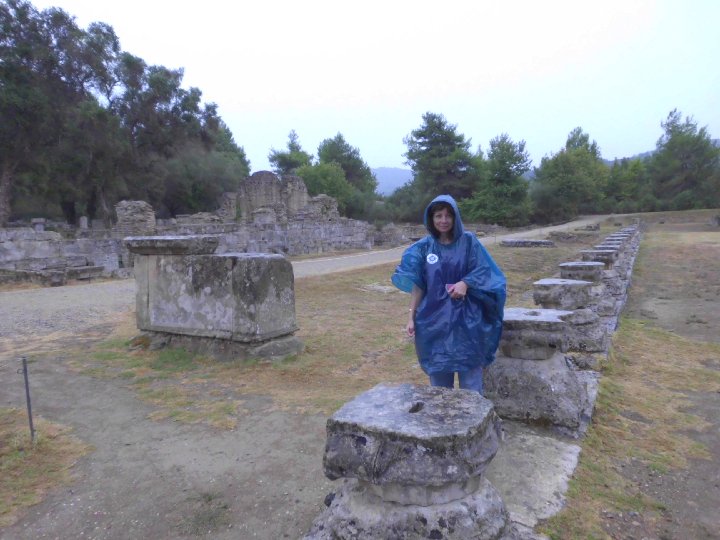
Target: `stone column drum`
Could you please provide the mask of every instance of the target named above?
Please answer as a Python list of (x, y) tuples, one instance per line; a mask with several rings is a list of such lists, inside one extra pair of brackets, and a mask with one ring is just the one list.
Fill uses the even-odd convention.
[(305, 540), (356, 539), (514, 539), (515, 531), (500, 495), (482, 474), (497, 452), (501, 435), (501, 424), (491, 402), (476, 392), (406, 384), (395, 386), (381, 384), (353, 399), (336, 412), (327, 422), (327, 439), (323, 463), (326, 476), (332, 480), (345, 479), (326, 510), (315, 520)]
[(614, 264), (618, 258), (618, 252), (615, 250), (581, 250), (580, 253), (583, 261), (590, 261), (601, 262), (605, 265), (605, 269), (609, 270), (612, 269)]
[(561, 278), (566, 279), (587, 281), (592, 282), (590, 297), (590, 302), (587, 307), (598, 313), (601, 316), (609, 316), (613, 314), (615, 310), (615, 300), (609, 296), (604, 283), (604, 263), (592, 261), (572, 261), (559, 264)]
[(607, 329), (595, 312), (588, 308), (591, 303), (592, 282), (587, 281), (550, 278), (540, 280), (534, 283), (534, 300), (536, 304), (546, 309), (571, 310), (570, 314), (559, 317), (568, 323), (567, 334), (567, 350), (581, 352), (599, 352), (607, 350)]
[(585, 382), (578, 377), (578, 372), (570, 369), (563, 354), (568, 348), (568, 324), (563, 318), (572, 315), (571, 311), (548, 309), (506, 308), (500, 349), (501, 355), (485, 371), (485, 394), (494, 404), (500, 417), (532, 423), (553, 426), (574, 433), (579, 430), (591, 404)]

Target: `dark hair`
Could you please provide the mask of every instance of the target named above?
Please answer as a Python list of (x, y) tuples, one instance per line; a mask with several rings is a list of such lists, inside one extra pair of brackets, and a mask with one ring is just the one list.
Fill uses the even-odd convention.
[(443, 201), (439, 201), (434, 203), (433, 203), (428, 207), (427, 214), (427, 220), (428, 228), (434, 237), (439, 237), (439, 232), (435, 227), (433, 221), (433, 217), (435, 213), (443, 209), (447, 209), (453, 217), (453, 224), (457, 218), (454, 209), (450, 203)]

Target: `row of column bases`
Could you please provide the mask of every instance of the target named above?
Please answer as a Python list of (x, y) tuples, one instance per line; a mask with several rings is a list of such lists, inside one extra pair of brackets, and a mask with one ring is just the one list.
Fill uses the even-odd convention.
[(626, 297), (640, 238), (639, 228), (634, 225), (607, 236), (601, 244), (581, 252), (582, 260), (560, 264), (560, 278), (542, 279), (534, 284), (534, 300), (538, 308), (506, 308), (502, 338), (497, 359), (485, 372), (485, 398), (474, 392), (405, 384), (399, 386), (379, 385), (343, 405), (327, 422), (327, 439), (323, 463), (326, 476), (332, 480), (342, 479), (342, 486), (326, 499), (327, 507), (315, 520), (305, 540), (356, 539), (507, 539), (524, 537), (511, 521), (500, 495), (483, 474), (498, 450), (502, 436), (502, 418), (539, 424), (571, 437), (581, 437), (591, 417), (597, 390), (599, 362), (608, 354), (609, 336), (616, 328)]

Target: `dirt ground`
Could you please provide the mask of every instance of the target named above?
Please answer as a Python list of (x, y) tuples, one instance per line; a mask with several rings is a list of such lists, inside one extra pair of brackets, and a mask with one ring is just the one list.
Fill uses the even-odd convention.
[[(134, 539), (143, 538), (174, 539), (200, 537), (223, 539), (251, 538), (266, 539), (297, 538), (307, 531), (313, 518), (319, 513), (331, 484), (323, 476), (321, 459), (325, 438), (325, 416), (284, 413), (272, 409), (272, 400), (265, 396), (244, 396), (246, 412), (234, 430), (227, 431), (166, 420), (149, 420), (153, 407), (138, 400), (136, 393), (120, 380), (82, 376), (68, 367), (73, 357), (62, 352), (88, 346), (108, 337), (117, 325), (118, 315), (95, 307), (88, 311), (82, 310), (83, 298), (104, 298), (121, 317), (129, 317), (133, 296), (127, 294), (128, 283), (120, 281), (53, 289), (6, 292), (4, 311), (12, 305), (40, 305), (37, 311), (27, 310), (22, 320), (6, 321), (5, 335), (0, 334), (0, 350), (5, 350), (0, 365), (0, 406), (23, 408), (25, 403), (23, 381), (6, 355), (11, 351), (21, 350), (32, 359), (29, 366), (34, 415), (74, 427), (74, 435), (95, 448), (74, 467), (75, 482), (55, 490), (41, 503), (33, 507), (15, 524), (0, 531), (1, 539)], [(42, 293), (56, 298), (42, 303), (31, 301)], [(50, 322), (46, 326), (33, 324), (34, 315)]]

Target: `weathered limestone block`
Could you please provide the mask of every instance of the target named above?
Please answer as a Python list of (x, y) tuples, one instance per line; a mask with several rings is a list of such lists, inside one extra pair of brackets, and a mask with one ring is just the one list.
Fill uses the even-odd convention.
[(625, 244), (614, 242), (609, 241), (605, 241), (600, 244), (594, 245), (593, 249), (602, 251), (609, 250), (613, 250), (618, 251), (621, 257), (624, 250)]
[(218, 203), (219, 207), (217, 211), (217, 214), (223, 222), (235, 222), (237, 215), (237, 204), (238, 194), (235, 192), (223, 192)]
[(124, 200), (115, 205), (117, 220), (116, 230), (119, 237), (150, 235), (156, 233), (156, 223), (154, 211), (151, 205), (144, 201), (130, 201)]
[(495, 413), (491, 402), (470, 391), (448, 391), (442, 388), (404, 384), (399, 386), (379, 385), (348, 402), (328, 420), (326, 449), (323, 461), (325, 472), (329, 479), (356, 478), (376, 485), (395, 484), (418, 486), (442, 486), (449, 483), (462, 483), (481, 474), (497, 451), (501, 432), (500, 420)]
[(213, 254), (218, 246), (219, 240), (218, 236), (199, 235), (197, 236), (147, 236), (129, 237), (124, 240), (126, 246), (132, 253), (140, 255), (202, 255)]
[(533, 298), (535, 303), (543, 308), (565, 310), (573, 310), (587, 306), (590, 302), (590, 296), (593, 283), (589, 281), (549, 278), (538, 281), (534, 283)]
[(576, 310), (567, 315), (561, 315), (561, 318), (568, 323), (567, 334), (567, 350), (571, 351), (588, 352), (599, 352), (606, 351), (608, 347), (608, 339), (607, 328), (596, 312), (588, 308)]
[(543, 248), (555, 247), (555, 243), (550, 240), (526, 239), (502, 239), (500, 245), (503, 247), (545, 247)]
[[(220, 351), (224, 357), (235, 354), (243, 358), (255, 354), (265, 356), (281, 356), (300, 351), (302, 344), (297, 340), (279, 342), (277, 338), (290, 337), (297, 329), (295, 314), (293, 273), (291, 264), (283, 256), (264, 254), (233, 254), (211, 255), (217, 244), (217, 238), (202, 236), (198, 237), (152, 238), (129, 238), (126, 243), (131, 252), (138, 255), (135, 270), (137, 288), (136, 297), (136, 313), (138, 329), (175, 335), (226, 340), (219, 342), (196, 340), (199, 345), (194, 350)], [(228, 341), (244, 344), (243, 346), (229, 346)]]
[(550, 309), (506, 308), (504, 312), (503, 331), (499, 347), (502, 354), (509, 357), (531, 360), (544, 360), (552, 357), (556, 352), (567, 350), (566, 322), (560, 316), (571, 314), (569, 311)]
[(579, 429), (583, 420), (583, 414), (588, 408), (589, 397), (586, 386), (578, 376), (578, 372), (570, 369), (567, 364), (564, 355), (558, 352), (549, 359), (540, 361), (500, 356), (485, 371), (484, 392), (488, 399), (492, 400), (499, 415), (504, 418), (545, 425), (551, 425), (572, 430)]
[(31, 220), (31, 224), (34, 231), (39, 232), (44, 232), (47, 221), (45, 218), (32, 218)]
[(482, 474), (497, 450), (501, 433), (500, 421), (490, 402), (475, 392), (405, 384), (398, 386), (378, 385), (345, 405), (328, 420), (326, 449), (324, 459), (325, 474), (331, 479), (346, 478), (341, 488), (335, 493), (329, 506), (315, 521), (306, 539), (420, 539), (433, 538), (460, 539), (508, 539), (517, 537), (502, 500), (495, 489)]
[(611, 269), (618, 258), (618, 252), (614, 250), (581, 250), (580, 252), (583, 260), (586, 261), (602, 262), (605, 266), (606, 269)]
[(250, 221), (255, 225), (275, 225), (277, 222), (277, 214), (273, 208), (260, 208), (252, 211)]
[(603, 281), (608, 295), (616, 297), (624, 295), (626, 288), (626, 284), (621, 275), (614, 269), (603, 271)]
[(324, 194), (321, 194), (309, 199), (307, 208), (311, 218), (318, 221), (330, 221), (339, 219), (339, 213), (336, 199)]
[(186, 225), (204, 225), (219, 224), (222, 222), (222, 218), (218, 214), (207, 212), (200, 212), (193, 214), (184, 214), (176, 216), (176, 223), (181, 226)]
[(286, 205), (288, 219), (292, 219), (303, 209), (308, 205), (309, 196), (307, 191), (307, 187), (301, 177), (294, 175), (283, 175), (281, 181), (282, 182), (281, 193), (282, 198)]
[(249, 221), (254, 210), (261, 208), (275, 208), (283, 205), (282, 200), (282, 183), (279, 177), (270, 171), (258, 171), (245, 179), (240, 185), (237, 201), (241, 216), (245, 221)]
[(420, 540), (430, 539), (463, 540), (469, 539), (488, 540), (516, 540), (520, 538), (511, 523), (505, 506), (498, 492), (487, 479), (481, 477), (479, 489), (463, 498), (445, 504), (431, 505), (406, 505), (383, 500), (375, 495), (363, 484), (347, 481), (335, 495), (329, 508), (315, 520), (305, 540), (353, 540), (357, 539)]
[(605, 266), (602, 262), (584, 261), (573, 261), (559, 264), (561, 279), (588, 281), (594, 283), (601, 283), (603, 274), (603, 270)]

